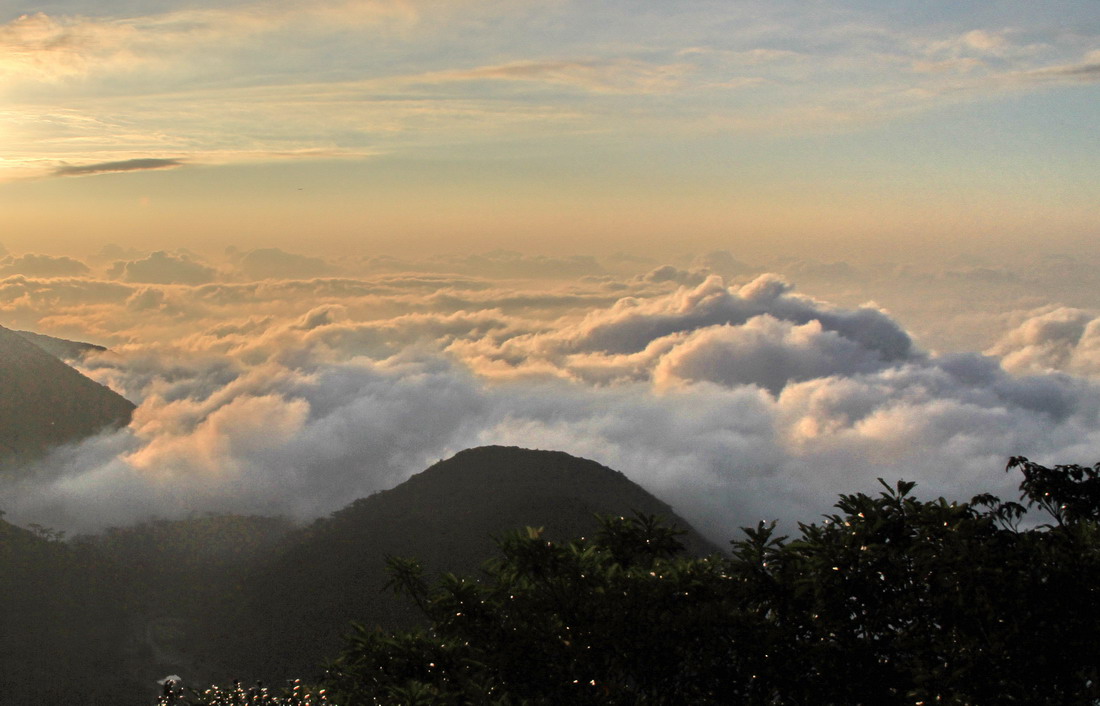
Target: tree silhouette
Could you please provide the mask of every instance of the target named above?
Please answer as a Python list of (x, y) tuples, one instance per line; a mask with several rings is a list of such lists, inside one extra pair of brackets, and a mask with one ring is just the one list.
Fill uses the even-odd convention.
[[(1096, 491), (1096, 470), (1072, 466), (1046, 468), (1017, 457), (1008, 466), (1023, 470), (1022, 505), (984, 494), (964, 503), (916, 499), (913, 483), (899, 482), (876, 495), (841, 495), (836, 512), (817, 523), (801, 524), (794, 539), (777, 535), (773, 524), (748, 528), (727, 557), (687, 558), (680, 553), (675, 531), (649, 516), (606, 518), (597, 536), (564, 543), (547, 542), (534, 528), (506, 536), (479, 580), (446, 575), (429, 585), (415, 560), (390, 559), (392, 586), (418, 604), (431, 624), (426, 630), (391, 633), (357, 627), (329, 675), (340, 704), (703, 704), (738, 703), (751, 704), (1095, 704), (1100, 697), (1100, 668), (1094, 642), (1100, 628), (1100, 495)], [(1028, 507), (1046, 510), (1056, 522), (1020, 530)]]

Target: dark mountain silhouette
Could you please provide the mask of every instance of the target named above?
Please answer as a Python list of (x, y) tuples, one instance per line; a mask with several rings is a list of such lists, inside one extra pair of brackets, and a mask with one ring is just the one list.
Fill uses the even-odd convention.
[(594, 514), (656, 513), (690, 531), (682, 538), (691, 553), (707, 554), (718, 551), (660, 501), (615, 470), (560, 452), (486, 446), (461, 452), (390, 490), (372, 495), (304, 528), (271, 517), (203, 516), (171, 521), (158, 520), (65, 542), (44, 528), (21, 529), (0, 520), (0, 668), (0, 706), (69, 702), (79, 693), (81, 703), (144, 706), (154, 700), (155, 680), (176, 672), (194, 686), (261, 679), (269, 683), (319, 674), (322, 661), (337, 655), (352, 620), (385, 629), (414, 625), (421, 620), (406, 599), (384, 590), (386, 556), (421, 558), (430, 575), (447, 571), (476, 576), (482, 562), (495, 554), (493, 537), (528, 526), (544, 527), (548, 539), (566, 539), (591, 533), (599, 527)]
[[(107, 427), (126, 425), (130, 420), (134, 405), (120, 395), (84, 376), (38, 345), (19, 333), (0, 327), (0, 463), (19, 461), (39, 455), (52, 446), (72, 442), (96, 433)], [(50, 339), (49, 347), (57, 348), (59, 339)]]
[(232, 626), (224, 638), (214, 642), (230, 649), (220, 661), (233, 670), (214, 677), (277, 678), (314, 672), (319, 661), (336, 653), (351, 621), (380, 626), (409, 625), (419, 619), (407, 600), (384, 591), (386, 556), (420, 558), (430, 573), (452, 572), (476, 576), (481, 563), (495, 552), (493, 537), (525, 526), (543, 527), (549, 539), (565, 539), (590, 534), (599, 527), (594, 514), (628, 514), (633, 511), (661, 515), (689, 532), (682, 538), (689, 552), (701, 555), (719, 551), (666, 505), (620, 473), (592, 461), (557, 452), (493, 446), (470, 449), (438, 463), (396, 487), (358, 501), (308, 529), (277, 556), (252, 573), (239, 594), (249, 597), (248, 605), (232, 610), (237, 619), (218, 619), (220, 626)]

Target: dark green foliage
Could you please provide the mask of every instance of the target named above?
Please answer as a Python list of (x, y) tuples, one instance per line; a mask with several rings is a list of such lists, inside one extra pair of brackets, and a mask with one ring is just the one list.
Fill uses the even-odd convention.
[[(767, 673), (773, 682), (769, 687), (780, 703), (938, 703), (971, 704), (999, 703), (1054, 704), (1087, 703), (1100, 696), (1093, 639), (1100, 624), (1100, 612), (1092, 608), (1100, 578), (1099, 545), (1065, 531), (1017, 531), (1000, 521), (1006, 510), (993, 498), (982, 498), (987, 510), (974, 503), (921, 502), (909, 495), (913, 484), (901, 483), (877, 496), (842, 496), (836, 513), (820, 524), (800, 526), (802, 536), (764, 552), (768, 565), (747, 592), (768, 607), (787, 653)], [(1069, 615), (1067, 606), (1086, 604)], [(1095, 525), (1086, 530), (1095, 538)], [(750, 536), (749, 546), (760, 544)]]
[(1008, 467), (1023, 468), (1022, 501), (1049, 512), (1057, 523), (1019, 530), (1026, 508), (985, 495), (966, 503), (916, 500), (912, 483), (900, 482), (876, 495), (841, 495), (837, 512), (818, 523), (800, 525), (797, 538), (778, 537), (770, 524), (747, 529), (728, 557), (691, 558), (680, 555), (675, 533), (647, 516), (605, 519), (598, 536), (564, 543), (547, 542), (537, 530), (507, 535), (479, 581), (446, 575), (429, 587), (415, 561), (391, 559), (392, 586), (415, 602), (431, 621), (429, 629), (394, 634), (358, 627), (330, 673), (335, 700), (342, 704), (768, 704), (1096, 704), (1100, 698), (1100, 530), (1096, 470), (1064, 465), (1050, 469), (1015, 458)]
[(1020, 486), (1022, 498), (1027, 500), (1030, 506), (1039, 506), (1051, 515), (1059, 525), (1085, 520), (1100, 520), (1100, 463), (1090, 467), (1075, 465), (1059, 465), (1049, 468), (1034, 463), (1023, 457), (1014, 457), (1009, 461), (1008, 469), (1019, 468), (1025, 477)]
[(333, 684), (339, 703), (408, 703), (414, 693), (418, 703), (572, 703), (702, 703), (718, 698), (714, 685), (726, 683), (737, 665), (720, 664), (708, 655), (727, 653), (730, 636), (739, 632), (737, 612), (724, 605), (730, 595), (720, 559), (681, 559), (677, 533), (648, 517), (603, 519), (597, 537), (562, 543), (547, 541), (537, 529), (509, 534), (499, 542), (501, 556), (486, 565), (486, 579), (476, 582), (446, 574), (432, 589), (427, 586), (415, 561), (390, 560), (393, 588), (411, 597), (431, 619), (432, 631), (392, 635), (359, 627), (333, 671)]

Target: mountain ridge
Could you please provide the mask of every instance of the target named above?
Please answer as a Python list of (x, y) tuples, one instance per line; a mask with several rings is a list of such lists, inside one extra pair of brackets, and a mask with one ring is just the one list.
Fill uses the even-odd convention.
[(0, 463), (12, 464), (37, 457), (53, 446), (77, 441), (109, 428), (123, 426), (129, 423), (135, 405), (107, 387), (88, 378), (21, 333), (0, 326), (0, 457)]
[(700, 555), (719, 551), (663, 503), (616, 470), (562, 452), (491, 446), (464, 450), (421, 471), (396, 487), (359, 499), (311, 525), (294, 527), (284, 520), (251, 516), (198, 516), (181, 520), (157, 520), (63, 542), (41, 528), (21, 529), (0, 520), (0, 585), (8, 599), (0, 603), (0, 624), (12, 628), (0, 641), (0, 657), (9, 657), (12, 670), (0, 670), (0, 706), (21, 706), (57, 664), (73, 660), (72, 670), (52, 677), (48, 694), (83, 693), (83, 703), (116, 706), (142, 706), (152, 701), (154, 680), (179, 673), (193, 686), (263, 679), (267, 684), (320, 675), (322, 662), (338, 654), (353, 621), (387, 630), (423, 624), (413, 603), (387, 590), (386, 557), (399, 556), (420, 559), (428, 575), (450, 572), (476, 578), (484, 561), (496, 555), (494, 537), (529, 526), (543, 527), (546, 539), (563, 541), (599, 530), (596, 514), (656, 513), (687, 530), (683, 538), (689, 552)]
[[(272, 646), (269, 650), (252, 650), (248, 658), (236, 660), (236, 674), (213, 675), (217, 678), (259, 677), (263, 668), (288, 675), (304, 673), (338, 649), (351, 621), (388, 627), (418, 624), (421, 618), (409, 602), (385, 591), (387, 556), (400, 556), (420, 559), (429, 575), (447, 572), (476, 576), (483, 561), (496, 554), (494, 537), (529, 526), (541, 527), (549, 540), (566, 540), (598, 531), (597, 514), (618, 515), (634, 512), (660, 515), (685, 530), (683, 541), (688, 552), (701, 556), (719, 551), (667, 505), (614, 469), (561, 452), (488, 445), (462, 451), (414, 475), (396, 487), (358, 500), (309, 527), (276, 557), (246, 578), (242, 594), (254, 597), (248, 606), (235, 609), (239, 619), (221, 644), (232, 645), (246, 633), (244, 626), (261, 626), (258, 631), (229, 650), (238, 655), (245, 654), (244, 644)], [(323, 620), (303, 598), (307, 596), (326, 605), (328, 614)], [(265, 627), (264, 616), (281, 615), (277, 628), (268, 621)]]
[(79, 360), (89, 352), (102, 352), (108, 350), (103, 346), (84, 342), (68, 340), (30, 331), (13, 329), (12, 331), (52, 355), (64, 361), (72, 361)]

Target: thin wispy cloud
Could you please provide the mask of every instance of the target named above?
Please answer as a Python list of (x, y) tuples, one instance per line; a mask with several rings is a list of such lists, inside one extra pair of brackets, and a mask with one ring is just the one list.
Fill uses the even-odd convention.
[(378, 0), (365, 2), (323, 2), (302, 6), (285, 3), (256, 3), (220, 8), (196, 8), (142, 16), (104, 16), (97, 12), (86, 15), (51, 15), (41, 12), (19, 16), (0, 26), (0, 48), (6, 50), (0, 62), (0, 78), (6, 82), (24, 82), (33, 78), (56, 80), (74, 76), (93, 76), (106, 72), (131, 72), (137, 69), (172, 69), (164, 64), (165, 59), (197, 51), (212, 50), (217, 52), (284, 30), (324, 32), (334, 28), (375, 27), (387, 22), (407, 25), (417, 22), (419, 14), (413, 4), (397, 1)]
[(1054, 66), (1024, 72), (1018, 76), (1025, 81), (1034, 81), (1039, 83), (1048, 82), (1070, 82), (1091, 83), (1100, 81), (1100, 51), (1092, 52), (1087, 56), (1085, 61), (1073, 64)]
[[(210, 158), (217, 163), (340, 155), (349, 157), (466, 144), (491, 136), (510, 141), (604, 133), (640, 139), (658, 130), (689, 138), (719, 129), (797, 133), (885, 122), (955, 100), (973, 100), (1050, 81), (1095, 81), (1097, 37), (1077, 36), (1071, 43), (1054, 31), (1038, 37), (1010, 27), (935, 25), (934, 31), (824, 7), (804, 18), (778, 6), (759, 11), (668, 10), (614, 24), (612, 6), (397, 2), (269, 3), (190, 9), (140, 16), (29, 14), (0, 25), (0, 88), (10, 106), (0, 118), (10, 156), (3, 166), (9, 175), (42, 169), (30, 155), (104, 164), (131, 162), (136, 151), (156, 144), (189, 160)], [(103, 147), (98, 154), (71, 155), (73, 139)], [(587, 28), (555, 43), (559, 27)], [(591, 28), (589, 14), (604, 24)]]
[(590, 61), (542, 60), (522, 61), (470, 69), (433, 72), (403, 79), (410, 83), (437, 83), (492, 80), (548, 83), (577, 87), (596, 92), (629, 93), (667, 92), (681, 86), (684, 76), (695, 68), (688, 63), (658, 64), (628, 59), (609, 59)]

